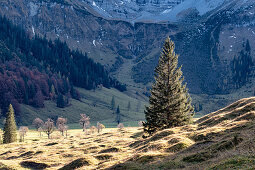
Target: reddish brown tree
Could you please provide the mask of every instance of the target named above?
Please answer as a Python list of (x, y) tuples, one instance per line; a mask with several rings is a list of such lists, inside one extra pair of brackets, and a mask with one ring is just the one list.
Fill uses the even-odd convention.
[(19, 129), (20, 141), (20, 142), (24, 142), (24, 138), (26, 135), (29, 129), (27, 129), (29, 128), (25, 126), (21, 126)]
[(87, 127), (88, 129), (90, 125), (90, 121), (88, 120), (90, 120), (89, 116), (88, 116), (85, 114), (80, 114), (81, 117), (80, 122), (79, 120), (81, 127), (82, 125), (83, 131), (86, 131)]
[(40, 131), (40, 135), (41, 137), (42, 128), (44, 124), (44, 122), (39, 118), (35, 118), (37, 119), (34, 119), (33, 123), (32, 123), (35, 128), (36, 128), (39, 133)]
[(44, 97), (41, 92), (39, 89), (34, 97), (32, 102), (34, 107), (41, 108), (45, 107), (44, 106)]
[(52, 134), (55, 128), (54, 123), (54, 121), (52, 119), (48, 118), (48, 119), (44, 124), (43, 129), (46, 134), (47, 134), (48, 138), (49, 140), (50, 138), (50, 134)]
[(57, 122), (56, 124), (59, 131), (61, 132), (62, 136), (64, 136), (64, 132), (68, 133), (66, 132), (67, 130), (67, 125), (66, 127), (67, 119), (62, 117), (58, 117)]

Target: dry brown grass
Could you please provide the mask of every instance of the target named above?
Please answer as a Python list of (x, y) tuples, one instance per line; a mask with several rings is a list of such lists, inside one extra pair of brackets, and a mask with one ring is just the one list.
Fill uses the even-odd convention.
[[(255, 108), (255, 98), (243, 99), (229, 106), (202, 118), (197, 120), (195, 124), (163, 130), (146, 139), (142, 139), (142, 128), (126, 128), (120, 131), (116, 128), (111, 129), (107, 128), (100, 134), (85, 134), (80, 130), (70, 130), (66, 138), (61, 136), (58, 132), (54, 132), (51, 139), (47, 139), (46, 135), (40, 138), (38, 133), (31, 130), (25, 138), (26, 142), (0, 145), (0, 168), (5, 166), (15, 169), (21, 169), (35, 167), (43, 167), (47, 169), (73, 168), (88, 169), (205, 169), (211, 167), (224, 167), (229, 168), (235, 166), (239, 169), (252, 164), (255, 160), (254, 156), (255, 150), (255, 140), (254, 136), (255, 132), (254, 112)], [(238, 159), (239, 164), (235, 164), (235, 159)], [(234, 159), (226, 162), (222, 160)]]

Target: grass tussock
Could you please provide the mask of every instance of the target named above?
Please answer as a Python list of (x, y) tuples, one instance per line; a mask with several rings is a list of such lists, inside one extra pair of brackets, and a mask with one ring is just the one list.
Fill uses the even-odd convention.
[(255, 167), (255, 158), (253, 155), (252, 157), (248, 156), (239, 156), (232, 158), (222, 161), (218, 164), (211, 167), (210, 170), (227, 169), (234, 169), (232, 170), (237, 169), (235, 170), (240, 169), (254, 169)]
[(104, 154), (102, 155), (100, 155), (96, 156), (96, 159), (101, 160), (108, 160), (113, 157), (112, 155)]
[(21, 166), (25, 168), (38, 170), (42, 169), (46, 169), (46, 168), (50, 167), (50, 166), (44, 163), (39, 163), (32, 161), (22, 161), (20, 164)]
[(165, 130), (160, 132), (159, 132), (154, 135), (147, 140), (147, 141), (151, 142), (159, 140), (170, 135), (174, 134), (174, 132), (173, 131)]
[(14, 170), (14, 169), (5, 165), (1, 163), (0, 164), (0, 169), (3, 170)]
[(189, 147), (189, 144), (181, 142), (179, 143), (178, 143), (166, 149), (167, 152), (178, 152), (183, 150)]
[(76, 169), (81, 167), (90, 165), (90, 163), (84, 158), (80, 158), (78, 159), (77, 159), (73, 161), (61, 168), (58, 170), (65, 170)]
[(121, 150), (115, 147), (113, 147), (111, 148), (105, 149), (100, 151), (99, 153), (105, 153), (118, 152)]
[(53, 146), (59, 144), (55, 142), (51, 142), (53, 143), (49, 143), (44, 146)]

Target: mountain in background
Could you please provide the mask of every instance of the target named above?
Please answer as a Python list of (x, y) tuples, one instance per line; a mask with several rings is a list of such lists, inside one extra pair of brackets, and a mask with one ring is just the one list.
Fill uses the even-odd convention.
[(80, 1), (59, 0), (51, 1), (45, 0), (21, 1), (15, 0), (11, 1), (3, 0), (0, 4), (0, 13), (16, 24), (21, 26), (33, 36), (38, 35), (53, 41), (59, 39), (66, 42), (69, 47), (74, 50), (79, 49), (97, 62), (101, 63), (108, 72), (120, 82), (126, 84), (129, 91), (147, 95), (153, 80), (153, 69), (157, 63), (163, 42), (168, 35), (175, 41), (176, 51), (180, 56), (179, 60), (183, 67), (183, 72), (197, 109), (201, 114), (205, 114), (242, 97), (254, 96), (254, 65), (253, 65), (255, 37), (254, 21), (255, 5), (253, 0), (210, 0), (160, 1)]
[(83, 0), (82, 2), (86, 7), (89, 10), (94, 13), (96, 13), (106, 19), (124, 20), (132, 23), (141, 22), (150, 22), (154, 23), (170, 21), (168, 22), (175, 22), (181, 19), (187, 15), (199, 15), (201, 16), (213, 10), (218, 8), (224, 4), (226, 4), (224, 0), (120, 0)]

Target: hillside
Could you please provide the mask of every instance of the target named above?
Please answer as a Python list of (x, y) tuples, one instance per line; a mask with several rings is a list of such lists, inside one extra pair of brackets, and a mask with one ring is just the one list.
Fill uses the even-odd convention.
[(101, 134), (85, 134), (80, 130), (72, 130), (68, 132), (68, 138), (62, 138), (59, 132), (54, 132), (50, 140), (46, 139), (45, 135), (40, 139), (37, 133), (33, 131), (29, 132), (24, 143), (17, 143), (0, 145), (1, 150), (0, 155), (0, 166), (19, 169), (26, 168), (30, 168), (52, 169), (81, 167), (79, 169), (112, 169), (116, 170), (143, 169), (254, 169), (255, 161), (254, 149), (255, 111), (255, 97), (242, 99), (224, 108), (210, 114), (199, 119), (191, 125), (163, 130), (158, 132), (149, 138), (142, 139), (142, 128), (125, 128), (121, 130), (105, 128)]
[[(116, 108), (113, 110), (111, 110), (111, 102), (113, 95), (115, 99), (115, 106), (120, 106), (120, 118), (122, 123), (126, 126), (138, 126), (137, 122), (144, 119), (144, 105), (147, 103), (141, 98), (137, 98), (133, 97), (126, 93), (123, 93), (113, 88), (109, 89), (103, 87), (102, 89), (90, 90), (86, 90), (81, 88), (77, 88), (81, 96), (80, 100), (71, 99), (69, 107), (61, 108), (57, 107), (53, 101), (45, 101), (45, 108), (36, 108), (26, 105), (21, 105), (21, 119), (22, 125), (28, 125), (30, 126), (35, 118), (38, 117), (45, 121), (49, 118), (51, 118), (56, 121), (57, 117), (62, 116), (68, 119), (68, 124), (71, 129), (75, 128), (80, 128), (79, 122), (80, 118), (80, 114), (85, 114), (91, 117), (91, 125), (96, 125), (97, 122), (100, 122), (104, 124), (108, 127), (117, 127), (116, 118)], [(130, 102), (130, 109), (128, 112), (128, 104)]]
[(113, 87), (123, 92), (127, 89), (125, 86), (115, 79), (111, 77), (102, 65), (98, 63), (96, 63), (86, 55), (77, 50), (71, 50), (65, 42), (61, 42), (60, 40), (50, 41), (37, 35), (32, 37), (20, 27), (15, 25), (5, 18), (0, 16), (0, 97), (1, 95), (0, 104), (0, 119), (5, 117), (6, 110), (7, 110), (10, 103), (14, 106), (17, 123), (22, 124), (22, 120), (26, 120), (27, 117), (32, 117), (29, 115), (23, 115), (25, 114), (20, 107), (20, 103), (31, 106), (35, 108), (44, 108), (45, 104), (44, 102), (51, 103), (55, 103), (60, 109), (70, 105), (70, 99), (80, 100), (80, 93), (73, 87), (75, 86), (90, 90), (95, 89), (100, 86), (108, 88)]
[[(234, 101), (223, 95), (233, 94), (237, 92), (240, 88), (245, 88), (244, 91), (250, 91), (245, 97), (251, 97), (254, 93), (254, 89), (250, 90), (250, 86), (254, 86), (254, 63), (249, 61), (253, 61), (254, 55), (254, 30), (255, 6), (253, 0), (238, 0), (234, 1), (220, 0), (215, 1), (211, 0), (187, 1), (176, 0), (166, 1), (125, 1), (120, 2), (116, 1), (94, 1), (86, 0), (82, 1), (76, 0), (58, 0), (54, 1), (44, 0), (35, 0), (31, 1), (23, 0), (14, 0), (12, 1), (4, 0), (0, 2), (0, 13), (5, 16), (17, 25), (22, 25), (32, 37), (37, 34), (52, 40), (59, 39), (66, 42), (69, 47), (74, 50), (78, 49), (97, 62), (101, 63), (110, 74), (121, 82), (127, 84), (127, 87), (138, 88), (146, 94), (150, 88), (153, 80), (153, 69), (157, 63), (163, 41), (169, 35), (176, 44), (176, 53), (180, 55), (180, 62), (183, 66), (183, 70), (185, 78), (190, 93), (196, 95), (198, 99), (203, 98), (205, 94), (211, 98), (215, 97), (209, 95), (222, 95), (223, 100), (214, 99), (217, 105), (213, 105), (206, 98), (200, 101), (196, 101), (195, 105), (202, 105), (200, 113), (204, 115)], [(122, 17), (137, 19), (136, 14), (140, 15), (144, 9), (145, 11), (144, 19), (140, 18), (140, 22), (129, 22)], [(110, 13), (117, 18), (108, 18), (96, 11), (99, 8), (107, 13)], [(160, 15), (156, 14), (159, 18), (152, 15), (147, 15), (146, 10), (152, 13), (160, 13)], [(175, 22), (171, 21), (171, 17), (179, 18)], [(134, 6), (135, 16), (129, 6)], [(247, 42), (249, 42), (250, 48), (246, 49)], [(153, 21), (147, 21), (148, 18)], [(239, 63), (247, 63), (244, 65)], [(175, 6), (172, 11), (172, 6)]]

